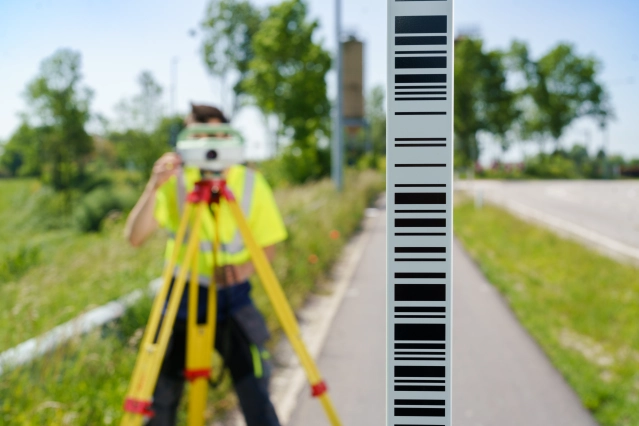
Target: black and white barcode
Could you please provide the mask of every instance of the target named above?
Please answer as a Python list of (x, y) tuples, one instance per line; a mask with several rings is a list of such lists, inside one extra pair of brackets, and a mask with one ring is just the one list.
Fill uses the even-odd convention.
[(387, 234), (388, 372), (387, 426), (451, 426), (452, 258), (452, 177), (453, 155), (452, 137), (453, 63), (453, 0), (388, 0), (388, 49), (387, 164), (388, 173), (387, 198), (388, 217)]

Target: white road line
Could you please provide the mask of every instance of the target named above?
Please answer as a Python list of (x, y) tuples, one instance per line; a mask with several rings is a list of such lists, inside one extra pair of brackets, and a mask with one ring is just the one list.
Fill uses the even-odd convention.
[(632, 263), (639, 264), (639, 249), (623, 243), (591, 230), (564, 219), (559, 218), (530, 207), (519, 202), (513, 201), (508, 201), (487, 193), (484, 196), (486, 200), (504, 207), (521, 218), (531, 220), (551, 228), (563, 235), (570, 237), (575, 237), (589, 246), (617, 260), (628, 261)]

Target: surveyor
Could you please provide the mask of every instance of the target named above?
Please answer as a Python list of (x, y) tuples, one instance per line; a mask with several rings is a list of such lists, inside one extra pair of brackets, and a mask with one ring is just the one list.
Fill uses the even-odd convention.
[[(218, 267), (213, 271), (213, 251), (200, 249), (199, 266), (200, 274), (198, 318), (205, 318), (210, 278), (214, 272), (217, 285), (217, 313), (215, 347), (230, 371), (232, 381), (248, 426), (280, 426), (269, 396), (268, 385), (271, 367), (268, 361), (269, 355), (263, 346), (269, 337), (264, 319), (255, 306), (250, 296), (251, 286), (249, 279), (255, 271), (250, 255), (241, 238), (237, 226), (225, 200), (221, 200), (219, 210), (219, 240), (221, 248), (218, 258)], [(170, 232), (165, 257), (168, 262), (179, 223), (181, 198), (193, 189), (195, 182), (201, 178), (201, 170), (181, 164), (181, 160), (176, 153), (166, 153), (156, 161), (146, 188), (128, 218), (125, 230), (126, 237), (133, 246), (140, 246), (159, 226)], [(225, 180), (241, 206), (252, 233), (270, 261), (274, 258), (276, 244), (287, 238), (287, 232), (270, 188), (262, 174), (238, 163), (224, 171)], [(177, 412), (185, 382), (184, 378), (186, 342), (187, 293), (185, 289), (154, 394), (152, 409), (156, 414), (149, 420), (148, 426), (176, 425)], [(219, 109), (212, 106), (191, 104), (191, 114), (184, 120), (187, 126), (200, 123), (221, 124), (230, 122)], [(215, 228), (212, 215), (207, 212), (201, 230), (201, 240), (210, 242), (205, 247), (213, 247)], [(177, 279), (181, 258), (185, 257), (183, 249), (175, 272), (173, 282)]]

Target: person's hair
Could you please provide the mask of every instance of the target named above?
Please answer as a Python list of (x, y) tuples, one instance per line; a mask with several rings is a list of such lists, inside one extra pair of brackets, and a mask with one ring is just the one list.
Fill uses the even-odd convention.
[(186, 117), (185, 122), (187, 125), (193, 123), (208, 123), (209, 120), (217, 118), (223, 123), (229, 123), (229, 121), (226, 117), (221, 110), (215, 107), (207, 105), (199, 105), (191, 103), (191, 113)]

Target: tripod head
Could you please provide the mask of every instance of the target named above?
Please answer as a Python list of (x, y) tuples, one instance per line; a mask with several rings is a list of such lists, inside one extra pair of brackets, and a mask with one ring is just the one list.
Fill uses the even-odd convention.
[(204, 172), (201, 180), (195, 183), (193, 191), (187, 195), (187, 201), (191, 203), (205, 202), (209, 204), (217, 204), (222, 197), (230, 201), (235, 201), (235, 198), (232, 192), (228, 189), (226, 181), (221, 172), (217, 173), (213, 172)]

